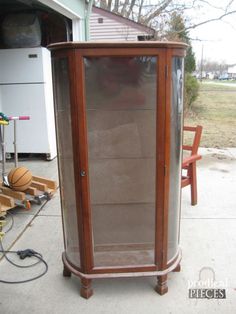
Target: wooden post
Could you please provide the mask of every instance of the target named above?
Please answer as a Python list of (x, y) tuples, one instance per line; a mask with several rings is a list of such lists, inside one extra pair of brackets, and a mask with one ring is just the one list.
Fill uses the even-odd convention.
[(157, 283), (156, 290), (158, 294), (163, 295), (167, 293), (168, 292), (167, 279), (167, 275), (163, 275), (161, 276), (157, 276)]
[(91, 279), (81, 278), (81, 286), (80, 295), (85, 298), (87, 299), (91, 297), (93, 295), (93, 291), (91, 287), (91, 283), (92, 281)]

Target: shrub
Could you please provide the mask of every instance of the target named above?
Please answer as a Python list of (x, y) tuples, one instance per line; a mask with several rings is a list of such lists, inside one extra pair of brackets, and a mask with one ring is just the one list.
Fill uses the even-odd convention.
[(185, 109), (191, 109), (191, 107), (195, 100), (197, 99), (199, 90), (199, 84), (196, 78), (194, 77), (189, 73), (185, 73), (185, 78), (184, 97), (184, 105)]

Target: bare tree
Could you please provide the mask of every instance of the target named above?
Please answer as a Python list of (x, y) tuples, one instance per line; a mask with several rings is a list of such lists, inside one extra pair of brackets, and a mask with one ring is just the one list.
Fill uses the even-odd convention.
[(155, 5), (153, 0), (95, 0), (95, 4), (100, 7), (117, 14), (153, 28), (157, 31), (156, 37), (161, 38), (165, 37), (165, 32), (168, 27), (168, 23), (173, 12), (180, 12), (187, 16), (190, 11), (194, 9), (209, 11), (214, 11), (214, 16), (206, 19), (200, 19), (196, 22), (192, 22), (190, 19), (185, 22), (185, 29), (189, 30), (214, 21), (222, 20), (226, 17), (236, 13), (235, 0), (228, 0), (218, 2), (211, 0), (155, 0)]
[[(202, 70), (206, 72), (211, 72), (221, 74), (227, 71), (229, 65), (222, 61), (221, 62), (217, 61), (207, 60), (201, 60), (203, 61), (199, 61), (198, 65), (197, 63), (197, 67), (199, 70), (202, 66)], [(202, 63), (202, 64), (199, 63), (203, 62)]]

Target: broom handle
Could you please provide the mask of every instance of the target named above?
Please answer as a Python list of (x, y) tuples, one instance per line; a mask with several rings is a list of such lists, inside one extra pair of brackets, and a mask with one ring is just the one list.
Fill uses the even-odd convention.
[(2, 178), (4, 183), (4, 178), (6, 174), (5, 163), (6, 162), (5, 159), (5, 136), (4, 132), (5, 134), (4, 124), (0, 125), (0, 137), (1, 143), (2, 159)]
[(9, 116), (8, 119), (11, 120), (30, 120), (30, 116)]
[(18, 167), (18, 158), (17, 141), (17, 120), (30, 120), (30, 116), (10, 116), (8, 117), (9, 121), (12, 121), (13, 119), (14, 125), (14, 139), (13, 143), (14, 147), (14, 159), (15, 167)]
[(14, 119), (13, 121), (14, 123), (14, 139), (13, 143), (14, 147), (14, 156), (15, 166), (17, 169), (18, 165), (18, 158), (17, 143), (17, 120)]
[(17, 120), (30, 120), (30, 116), (12, 116), (6, 117), (8, 116), (2, 116), (0, 120), (0, 125), (3, 125), (1, 136), (2, 153), (4, 156), (2, 164), (3, 171), (2, 171), (4, 176), (5, 174), (5, 151), (4, 132), (4, 125), (7, 124), (7, 126), (9, 122), (3, 119), (4, 117), (10, 121), (13, 121), (14, 123), (14, 139), (13, 143), (14, 147), (14, 159), (15, 167), (18, 167), (18, 160), (17, 141)]

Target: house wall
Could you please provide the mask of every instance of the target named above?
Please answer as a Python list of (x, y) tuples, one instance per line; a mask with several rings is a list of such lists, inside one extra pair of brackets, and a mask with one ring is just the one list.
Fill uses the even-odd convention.
[(236, 65), (228, 68), (228, 73), (232, 74), (236, 74)]
[[(150, 35), (148, 31), (141, 30), (137, 25), (137, 28), (130, 25), (124, 23), (124, 19), (117, 17), (112, 14), (111, 13), (109, 18), (106, 13), (106, 15), (97, 12), (93, 8), (90, 18), (90, 40), (105, 40), (128, 41), (133, 41), (137, 40), (137, 36), (141, 36)], [(103, 19), (103, 23), (99, 23), (98, 21), (99, 17)]]
[(234, 79), (236, 79), (236, 65), (232, 66), (228, 68), (228, 73), (227, 71), (229, 78)]

